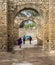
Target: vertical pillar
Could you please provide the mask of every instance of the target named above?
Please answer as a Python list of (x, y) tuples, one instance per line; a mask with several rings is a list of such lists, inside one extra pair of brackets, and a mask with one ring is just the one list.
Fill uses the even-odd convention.
[(7, 38), (7, 0), (0, 0), (0, 51), (6, 51)]
[(44, 16), (44, 20), (43, 29), (43, 50), (49, 51), (49, 15), (48, 17), (49, 13), (48, 11), (50, 10), (44, 10), (44, 14), (43, 12)]
[(55, 4), (54, 6), (55, 2), (54, 0), (49, 0), (49, 34), (50, 32), (49, 37), (50, 43), (49, 41), (50, 47), (50, 51), (53, 50), (55, 50)]
[(8, 1), (8, 16), (7, 14), (8, 20), (8, 24), (7, 22), (8, 28), (7, 27), (8, 33), (8, 42), (7, 47), (7, 51), (12, 51), (13, 49), (13, 31), (14, 19), (14, 12), (13, 5), (13, 1), (11, 2), (12, 1)]

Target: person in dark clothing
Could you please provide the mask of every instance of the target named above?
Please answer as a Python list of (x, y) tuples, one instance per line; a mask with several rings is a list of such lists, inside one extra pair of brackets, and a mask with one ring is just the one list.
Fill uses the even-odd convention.
[(30, 45), (31, 43), (32, 37), (30, 35), (29, 41), (30, 39)]
[(23, 44), (25, 44), (25, 35), (23, 38)]
[(18, 40), (18, 44), (21, 49), (22, 40), (20, 37)]

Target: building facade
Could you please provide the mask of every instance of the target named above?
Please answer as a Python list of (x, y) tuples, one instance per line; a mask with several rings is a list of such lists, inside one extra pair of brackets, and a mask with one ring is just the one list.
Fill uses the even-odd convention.
[[(43, 43), (43, 50), (49, 50), (47, 51), (55, 50), (55, 0), (0, 0), (0, 51), (7, 51), (7, 48), (10, 52), (11, 51), (14, 45), (14, 43), (16, 43), (19, 36), (19, 29), (18, 31), (19, 27), (19, 26), (23, 21), (28, 20), (34, 20), (36, 24), (41, 24), (41, 26), (39, 29), (37, 26), (39, 33), (38, 31), (38, 35), (37, 36), (42, 39)], [(34, 11), (39, 13), (39, 15), (35, 16), (37, 15), (33, 16), (35, 15), (31, 16), (27, 16), (19, 15), (17, 18), (17, 14), (18, 14), (23, 11), (24, 11), (26, 10), (30, 11), (31, 9), (34, 13)]]

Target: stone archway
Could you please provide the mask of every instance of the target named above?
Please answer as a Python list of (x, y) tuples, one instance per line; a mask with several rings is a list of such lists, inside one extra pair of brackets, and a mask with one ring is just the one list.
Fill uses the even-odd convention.
[[(38, 39), (41, 40), (39, 39), (43, 40), (43, 21), (41, 16), (39, 14), (36, 18), (35, 16), (33, 17), (29, 17), (31, 18), (24, 16), (25, 17), (20, 16), (16, 16), (14, 22), (14, 40), (15, 44), (17, 44), (17, 40), (19, 36), (19, 31), (18, 28), (19, 30), (19, 25), (24, 21), (29, 19), (35, 21), (36, 25), (37, 23), (37, 28), (35, 32), (37, 33), (35, 34)], [(18, 12), (16, 13), (21, 13), (19, 12), (21, 11), (29, 9), (28, 10), (30, 9), (36, 11), (35, 9), (31, 8), (25, 8), (23, 9), (22, 9)], [(38, 11), (37, 10), (37, 12), (38, 12)], [(16, 15), (17, 15), (18, 14), (16, 14)], [(38, 30), (37, 31), (37, 29), (38, 29)], [(22, 32), (22, 34), (23, 34), (23, 33)]]
[[(9, 41), (7, 41), (4, 39), (4, 42), (3, 41), (1, 46), (2, 46), (2, 48), (4, 48), (3, 46), (6, 46), (5, 41), (7, 43), (7, 46), (11, 45), (10, 47), (12, 47), (13, 44), (13, 39), (15, 38), (13, 37), (13, 29), (15, 28), (13, 26), (14, 26), (14, 22), (17, 12), (19, 12), (20, 10), (24, 8), (32, 8), (36, 10), (39, 12), (42, 18), (42, 20), (45, 20), (43, 21), (44, 24), (43, 24), (43, 30), (44, 32), (43, 32), (43, 38), (44, 40), (43, 40), (44, 41), (44, 47), (45, 49), (50, 49), (51, 50), (52, 48), (51, 47), (51, 45), (53, 46), (54, 49), (54, 43), (53, 43), (53, 45), (52, 45), (52, 42), (54, 42), (54, 40), (53, 41), (51, 41), (52, 40), (52, 36), (54, 38), (54, 34), (53, 35), (51, 34), (51, 31), (52, 30), (50, 25), (52, 20), (51, 18), (52, 14), (50, 14), (52, 11), (50, 10), (49, 4), (52, 5), (49, 3), (49, 1), (35, 1), (35, 0), (33, 0), (32, 2), (31, 1), (30, 2), (25, 0), (24, 2), (21, 0), (21, 1), (19, 1), (17, 0), (15, 1), (15, 0), (13, 0), (12, 1), (10, 0), (6, 2), (4, 1), (4, 2), (7, 3), (5, 4), (2, 2), (5, 5), (5, 7), (3, 7), (2, 3), (1, 6), (2, 6), (1, 8), (1, 12), (3, 12), (3, 14), (1, 13), (3, 15), (1, 16), (2, 19), (1, 21), (3, 22), (5, 20), (5, 22), (8, 22), (6, 23), (7, 26), (6, 29), (8, 30), (6, 31), (8, 36), (5, 38)], [(2, 7), (3, 7), (4, 10), (2, 11)], [(4, 37), (1, 37), (2, 40)], [(5, 18), (3, 19), (3, 17)], [(23, 20), (25, 20), (22, 18)], [(4, 12), (4, 11), (6, 11)], [(2, 28), (4, 28), (2, 27)], [(50, 15), (49, 14), (50, 14)], [(21, 19), (21, 18), (20, 18)], [(34, 18), (33, 18), (34, 19)], [(3, 36), (3, 35), (2, 35)], [(8, 39), (7, 39), (8, 38)], [(4, 44), (3, 43), (4, 43)], [(47, 44), (46, 44), (47, 43)]]
[[(11, 27), (12, 25), (14, 26), (12, 27), (12, 32), (10, 36), (12, 36), (12, 37), (9, 37), (11, 41), (11, 44), (12, 44), (11, 48), (14, 45), (14, 43), (16, 44), (17, 43), (18, 34), (17, 33), (20, 33), (17, 30), (18, 27), (19, 27), (19, 25), (23, 20), (29, 19), (27, 17), (18, 17), (19, 22), (18, 23), (19, 23), (18, 25), (18, 27), (14, 24), (14, 22), (16, 18), (16, 15), (21, 10), (26, 8), (30, 8), (33, 9), (37, 11), (38, 10), (39, 13), (40, 13), (40, 17), (36, 17), (36, 18), (32, 17), (32, 20), (34, 20), (35, 22), (38, 21), (38, 20), (41, 21), (41, 25), (43, 26), (41, 27), (41, 31), (39, 31), (39, 34), (41, 34), (41, 36), (40, 35), (37, 36), (42, 38), (41, 39), (43, 40), (43, 48), (45, 48), (45, 46), (44, 45), (47, 45), (45, 44), (45, 36), (48, 37), (48, 35), (45, 35), (45, 29), (47, 29), (47, 28), (45, 28), (45, 22), (44, 21), (45, 20), (45, 15), (46, 15), (45, 10), (40, 9), (38, 6), (33, 4), (33, 7), (30, 6), (27, 6), (27, 5), (25, 6), (24, 5), (20, 6), (20, 9), (19, 6), (16, 6), (16, 8), (15, 9), (12, 9), (12, 11), (10, 11), (12, 16), (10, 18), (12, 18), (9, 21), (11, 21), (12, 22), (13, 21), (13, 23), (10, 23), (11, 24)], [(47, 31), (47, 33), (50, 33)], [(48, 24), (46, 26), (48, 26)], [(11, 40), (11, 38), (13, 39)], [(12, 42), (12, 40), (14, 41)], [(14, 35), (15, 34), (15, 36)], [(29, 4), (30, 5), (30, 4)], [(11, 28), (10, 28), (11, 29)], [(11, 31), (11, 30), (10, 30)], [(43, 31), (44, 30), (44, 31)], [(42, 32), (41, 31), (42, 31)], [(47, 46), (46, 47), (47, 47)]]

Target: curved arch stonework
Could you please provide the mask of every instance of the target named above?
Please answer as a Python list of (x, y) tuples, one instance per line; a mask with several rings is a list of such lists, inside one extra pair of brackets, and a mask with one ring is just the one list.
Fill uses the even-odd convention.
[(19, 9), (19, 5), (15, 5), (17, 6), (16, 9), (15, 11), (14, 9), (15, 13), (15, 17), (17, 13), (22, 10), (26, 8), (34, 9), (35, 10), (39, 12), (40, 16), (44, 17), (43, 16), (43, 14), (44, 10), (39, 7), (38, 5), (34, 4), (33, 3), (31, 8), (31, 4), (27, 3), (28, 4), (22, 5), (21, 5)]

